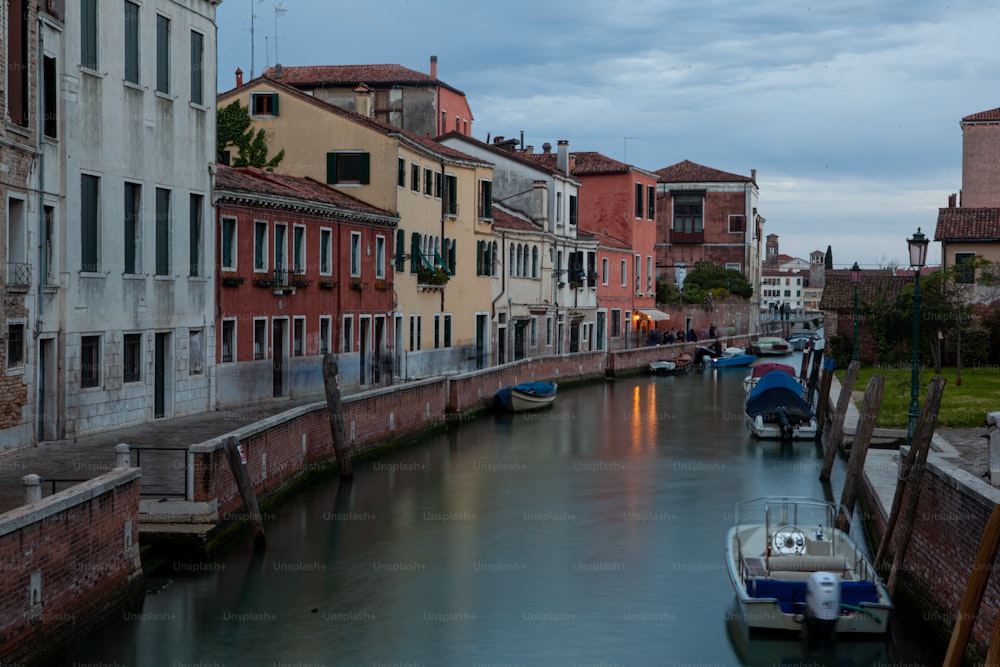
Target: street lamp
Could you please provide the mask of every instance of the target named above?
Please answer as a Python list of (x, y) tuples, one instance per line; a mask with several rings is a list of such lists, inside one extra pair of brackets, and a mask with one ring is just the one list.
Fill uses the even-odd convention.
[(853, 342), (852, 361), (859, 361), (858, 344), (858, 322), (857, 318), (858, 304), (858, 286), (860, 281), (861, 269), (856, 261), (851, 269), (851, 280), (853, 284)]
[(918, 396), (919, 392), (919, 368), (920, 364), (919, 337), (920, 284), (919, 280), (921, 268), (925, 265), (927, 248), (929, 241), (918, 226), (917, 232), (907, 240), (910, 257), (910, 266), (914, 268), (913, 317), (913, 336), (911, 362), (912, 366), (911, 391), (911, 402), (908, 415), (907, 444), (912, 443), (919, 414)]

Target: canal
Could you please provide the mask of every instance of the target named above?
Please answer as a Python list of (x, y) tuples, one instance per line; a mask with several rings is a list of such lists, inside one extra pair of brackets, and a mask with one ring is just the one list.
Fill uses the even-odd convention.
[(718, 665), (940, 665), (940, 655), (922, 644), (906, 618), (897, 614), (890, 639), (814, 647), (795, 640), (749, 638), (733, 617), (734, 594), (723, 563), (723, 538), (732, 521), (733, 503), (766, 494), (839, 498), (845, 467), (839, 460), (828, 488), (818, 481), (822, 455), (812, 443), (755, 442), (742, 421), (742, 368), (672, 377), (640, 377), (560, 391), (555, 407), (540, 413), (488, 417), (459, 425), (433, 438), (357, 466), (351, 485), (332, 479), (309, 488), (267, 516), (267, 553), (253, 554), (248, 535), (215, 562), (187, 566), (176, 564), (152, 581), (144, 603), (86, 643), (64, 664), (173, 665)]

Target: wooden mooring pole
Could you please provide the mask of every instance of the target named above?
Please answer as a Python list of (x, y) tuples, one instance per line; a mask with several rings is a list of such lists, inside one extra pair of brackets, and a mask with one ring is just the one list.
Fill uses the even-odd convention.
[[(975, 560), (959, 610), (943, 665), (947, 667), (959, 667), (963, 660), (966, 648), (974, 626), (993, 564), (1000, 546), (1000, 505), (995, 505), (990, 518), (985, 528)], [(997, 645), (998, 632), (996, 624), (993, 630), (993, 636), (988, 654), (993, 658), (987, 657), (985, 665), (996, 665), (1000, 655)]]
[(859, 367), (859, 361), (852, 361), (848, 367), (843, 385), (841, 387), (833, 423), (830, 429), (823, 429), (824, 462), (819, 479), (824, 482), (829, 480), (834, 462), (843, 436), (843, 427), (847, 411), (851, 401), (854, 386), (858, 377)]
[(244, 505), (245, 510), (249, 518), (255, 549), (263, 549), (266, 545), (266, 538), (264, 532), (261, 515), (251, 480), (246, 465), (246, 457), (236, 437), (230, 436), (223, 439), (223, 450), (235, 480)]
[[(894, 557), (887, 584), (890, 595), (894, 594), (899, 575), (915, 522), (922, 478), (928, 453), (936, 424), (945, 381), (944, 377), (936, 377), (931, 380), (925, 401), (919, 417), (911, 447), (918, 448), (918, 453), (913, 466), (909, 472), (907, 483), (910, 489), (906, 510), (901, 527), (901, 533)], [(887, 530), (882, 542), (886, 542), (893, 537), (889, 533), (887, 524)]]
[(873, 375), (865, 392), (858, 425), (856, 429), (850, 453), (847, 474), (845, 480), (840, 503), (841, 513), (838, 513), (838, 527), (845, 532), (849, 530), (850, 524), (861, 483), (865, 461), (874, 427), (883, 400), (884, 388), (884, 378), (879, 375)]
[(821, 438), (821, 433), (825, 430), (824, 426), (829, 410), (829, 397), (834, 369), (833, 359), (829, 354), (829, 349), (827, 349), (822, 364), (822, 374), (820, 382), (820, 388), (816, 406), (816, 414), (817, 424), (819, 429), (818, 434)]
[(813, 349), (813, 341), (808, 341), (803, 352), (800, 373), (800, 379), (805, 382), (808, 378), (808, 370), (810, 366), (810, 359)]
[(326, 400), (328, 407), (329, 419), (334, 449), (341, 479), (351, 479), (353, 475), (351, 463), (344, 427), (343, 412), (341, 398), (339, 368), (335, 356), (330, 353), (326, 353), (323, 360), (323, 372)]

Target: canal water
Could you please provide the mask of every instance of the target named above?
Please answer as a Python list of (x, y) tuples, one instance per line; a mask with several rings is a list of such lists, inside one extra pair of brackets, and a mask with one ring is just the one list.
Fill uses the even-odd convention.
[(767, 494), (839, 498), (845, 467), (839, 460), (829, 487), (818, 482), (822, 455), (812, 443), (755, 442), (742, 421), (744, 368), (671, 377), (642, 377), (561, 390), (553, 408), (540, 413), (492, 416), (451, 427), (448, 432), (356, 467), (352, 484), (331, 480), (310, 487), (266, 518), (267, 551), (253, 554), (248, 535), (215, 562), (192, 566), (174, 565), (153, 581), (141, 608), (130, 612), (77, 650), (64, 664), (169, 665), (542, 665), (686, 665), (940, 665), (940, 654), (921, 644), (905, 617), (897, 617), (889, 639), (816, 647), (794, 639), (750, 638), (735, 618), (734, 595), (723, 561), (723, 537), (733, 521), (734, 503)]

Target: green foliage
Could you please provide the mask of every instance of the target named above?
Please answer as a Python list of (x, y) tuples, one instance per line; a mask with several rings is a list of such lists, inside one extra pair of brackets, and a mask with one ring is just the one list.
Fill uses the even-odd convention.
[(824, 266), (826, 270), (833, 270), (833, 262), (832, 247), (828, 244), (825, 255)]
[(674, 283), (666, 279), (660, 279), (656, 285), (656, 299), (658, 303), (670, 305), (680, 305), (683, 301), (681, 292)]
[(827, 343), (831, 348), (831, 355), (834, 360), (835, 368), (846, 368), (850, 363), (853, 353), (853, 341), (851, 337), (843, 336), (834, 336), (829, 339)]
[(269, 159), (264, 130), (253, 131), (248, 108), (241, 105), (239, 100), (217, 110), (217, 162), (223, 163), (225, 150), (236, 148), (236, 157), (230, 160), (231, 166), (238, 167), (252, 166), (272, 171), (282, 160), (285, 154), (283, 149)]
[[(692, 290), (692, 300), (688, 303), (699, 303), (704, 299), (705, 293), (714, 290), (723, 290), (725, 294), (748, 298), (753, 295), (753, 288), (740, 272), (732, 269), (728, 269), (708, 261), (699, 261), (692, 272), (687, 275), (684, 285), (684, 291)], [(701, 293), (701, 298), (694, 301), (693, 296), (694, 289)]]

